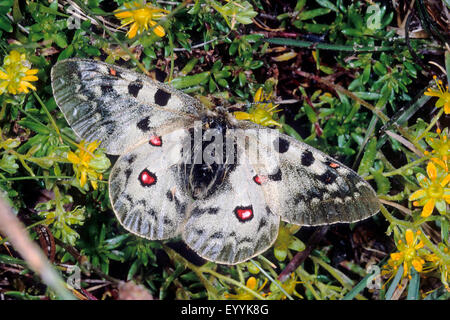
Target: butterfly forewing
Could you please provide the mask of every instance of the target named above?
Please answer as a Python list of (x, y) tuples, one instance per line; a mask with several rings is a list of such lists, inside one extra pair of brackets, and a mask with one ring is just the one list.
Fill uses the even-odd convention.
[(169, 86), (132, 71), (93, 60), (69, 59), (57, 63), (52, 69), (51, 73), (53, 90), (55, 99), (72, 129), (82, 138), (88, 141), (100, 140), (109, 154), (121, 154), (142, 139), (148, 137), (151, 132), (163, 128), (168, 131), (188, 125), (200, 116), (203, 108), (196, 100), (180, 91), (174, 89)]

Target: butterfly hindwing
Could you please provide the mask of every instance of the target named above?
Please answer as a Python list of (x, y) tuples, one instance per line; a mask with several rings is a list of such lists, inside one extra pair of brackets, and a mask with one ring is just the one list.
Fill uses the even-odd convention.
[(51, 73), (53, 92), (56, 101), (72, 129), (82, 138), (88, 141), (100, 140), (104, 149), (110, 154), (121, 154), (141, 139), (147, 137), (152, 130), (164, 128), (169, 131), (187, 125), (199, 117), (203, 107), (198, 101), (186, 94), (160, 82), (154, 81), (148, 77), (136, 72), (94, 60), (74, 59), (69, 59), (58, 62), (53, 68)]
[(195, 201), (186, 222), (183, 232), (183, 240), (198, 254), (206, 259), (225, 264), (236, 264), (247, 260), (254, 256), (263, 252), (271, 246), (277, 237), (280, 219), (266, 204), (264, 193), (253, 181), (254, 171), (244, 155), (239, 163), (234, 165), (224, 180), (213, 194), (203, 199)]
[(258, 128), (258, 159), (264, 166), (256, 166), (258, 179), (265, 194), (268, 204), (274, 212), (278, 213), (283, 221), (300, 225), (318, 225), (342, 222), (355, 222), (369, 217), (379, 211), (379, 202), (376, 194), (369, 184), (352, 170), (341, 163), (318, 150), (291, 137), (267, 128)]
[(171, 133), (161, 136), (151, 135), (146, 142), (136, 147), (119, 158), (111, 171), (109, 185), (111, 203), (116, 216), (125, 229), (146, 239), (166, 239), (174, 237), (179, 234), (191, 200), (184, 191), (183, 183), (178, 172), (178, 164), (180, 157), (181, 141), (186, 133), (184, 130), (177, 130)]

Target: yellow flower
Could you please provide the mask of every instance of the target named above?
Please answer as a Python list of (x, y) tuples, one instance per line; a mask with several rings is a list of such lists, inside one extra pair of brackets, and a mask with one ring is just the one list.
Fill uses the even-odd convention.
[(169, 11), (156, 7), (151, 4), (146, 3), (145, 1), (141, 2), (134, 1), (126, 3), (121, 7), (115, 11), (115, 16), (122, 21), (122, 25), (119, 27), (121, 28), (131, 24), (131, 26), (127, 34), (130, 39), (135, 37), (137, 33), (141, 34), (144, 30), (148, 30), (149, 26), (153, 27), (153, 32), (160, 37), (163, 37), (165, 35), (165, 31), (163, 27), (159, 25), (155, 27), (158, 23), (153, 20), (158, 20), (165, 16)]
[(445, 114), (450, 114), (450, 93), (447, 85), (445, 91), (444, 88), (442, 80), (437, 80), (437, 76), (433, 76), (438, 88), (438, 90), (429, 88), (428, 89), (424, 94), (430, 96), (434, 96), (439, 98), (436, 103), (435, 106), (438, 108), (444, 106), (444, 110)]
[(110, 162), (103, 152), (96, 150), (100, 144), (100, 141), (94, 141), (85, 146), (86, 142), (82, 140), (78, 145), (78, 149), (74, 152), (68, 152), (67, 158), (73, 165), (74, 171), (81, 187), (84, 188), (88, 179), (89, 179), (93, 188), (97, 189), (98, 185), (96, 180), (102, 180), (102, 173), (110, 166)]
[[(448, 173), (448, 162), (450, 159), (450, 141), (448, 132), (448, 128), (445, 128), (442, 132), (439, 128), (436, 131), (438, 135), (438, 138), (429, 137), (425, 139), (432, 149), (431, 156), (431, 160), (442, 168)], [(425, 154), (429, 154), (428, 152)]]
[[(297, 280), (297, 276), (293, 273), (291, 273), (291, 276), (284, 282), (280, 284), (281, 286), (285, 291), (285, 292), (291, 296), (294, 295), (302, 299), (304, 298), (295, 290), (297, 284), (302, 282)], [(272, 300), (284, 300), (287, 298), (286, 294), (282, 291), (280, 289), (273, 281), (270, 285), (270, 291), (267, 296), (267, 299)]]
[(274, 114), (280, 111), (276, 109), (278, 105), (273, 106), (272, 102), (266, 102), (273, 98), (273, 93), (264, 94), (261, 86), (257, 91), (254, 96), (254, 100), (255, 106), (250, 109), (249, 113), (240, 111), (234, 112), (234, 116), (239, 120), (248, 120), (260, 125), (265, 126), (277, 126), (282, 127), (282, 125), (278, 122), (273, 119)]
[(391, 254), (389, 259), (388, 264), (392, 269), (397, 270), (399, 265), (403, 264), (403, 277), (410, 273), (410, 268), (413, 267), (418, 272), (423, 272), (423, 266), (425, 263), (424, 257), (426, 257), (428, 252), (423, 249), (424, 245), (422, 241), (418, 241), (419, 239), (420, 231), (417, 231), (415, 235), (411, 229), (407, 229), (405, 233), (405, 238), (406, 242), (399, 240), (397, 244), (397, 247), (399, 251)]
[[(256, 298), (251, 294), (243, 289), (239, 288), (238, 290), (237, 288), (237, 294), (231, 294), (225, 293), (225, 298), (232, 300), (252, 300)], [(246, 287), (253, 291), (257, 293), (261, 292), (265, 286), (267, 282), (267, 278), (262, 285), (258, 288), (258, 280), (254, 277), (249, 277), (246, 283)]]
[(295, 225), (281, 224), (280, 226), (278, 235), (274, 245), (274, 254), (278, 261), (284, 261), (287, 256), (289, 249), (296, 251), (302, 251), (306, 248), (303, 242), (293, 235), (300, 229), (300, 226)]
[[(434, 253), (427, 255), (426, 259), (429, 263), (430, 265), (429, 269), (432, 270), (438, 269), (441, 275), (441, 280), (444, 285), (446, 289), (446, 290), (450, 292), (450, 265), (437, 256), (435, 253)], [(448, 254), (449, 252), (449, 247), (447, 246), (443, 243), (439, 243), (438, 247), (445, 253)]]
[(21, 54), (17, 51), (13, 50), (4, 58), (4, 62), (1, 70), (0, 71), (0, 94), (2, 94), (6, 91), (12, 94), (28, 93), (29, 89), (36, 90), (36, 89), (30, 82), (39, 80), (35, 75), (38, 71), (38, 69), (29, 69), (29, 63), (26, 59), (25, 54)]
[(450, 174), (437, 169), (433, 162), (429, 162), (427, 166), (427, 173), (429, 178), (426, 178), (423, 174), (419, 173), (417, 175), (417, 179), (422, 188), (410, 195), (409, 200), (412, 201), (415, 206), (423, 206), (421, 216), (426, 217), (430, 216), (435, 206), (441, 215), (446, 214), (446, 203), (450, 203), (450, 188), (446, 188), (450, 180)]

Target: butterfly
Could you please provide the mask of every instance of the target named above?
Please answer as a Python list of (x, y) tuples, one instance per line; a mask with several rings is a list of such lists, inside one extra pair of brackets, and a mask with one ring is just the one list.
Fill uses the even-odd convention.
[(277, 238), (280, 222), (312, 226), (342, 222), (353, 222), (368, 218), (379, 211), (379, 200), (369, 184), (348, 167), (318, 150), (276, 130), (261, 126), (251, 122), (238, 120), (223, 108), (208, 109), (196, 99), (168, 85), (127, 69), (97, 61), (84, 59), (67, 59), (54, 64), (51, 74), (53, 92), (56, 102), (68, 123), (79, 137), (88, 141), (99, 140), (108, 154), (119, 156), (109, 175), (109, 195), (112, 208), (120, 224), (130, 233), (152, 240), (162, 240), (181, 236), (187, 245), (203, 258), (218, 263), (231, 265), (243, 262), (267, 250)]

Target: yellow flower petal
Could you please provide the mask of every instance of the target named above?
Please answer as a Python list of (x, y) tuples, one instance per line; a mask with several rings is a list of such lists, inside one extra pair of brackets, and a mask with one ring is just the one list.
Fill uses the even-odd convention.
[(253, 290), (255, 289), (257, 285), (257, 281), (255, 277), (251, 277), (247, 280), (246, 284), (246, 288), (247, 286), (248, 288)]
[(422, 272), (422, 266), (423, 268), (422, 260), (420, 259), (413, 259), (411, 263), (412, 263), (413, 267), (415, 268), (417, 272)]
[(435, 165), (434, 166), (433, 162), (428, 162), (427, 169), (427, 173), (430, 179), (433, 181), (436, 179), (437, 175), (437, 171)]
[(67, 159), (74, 164), (76, 164), (80, 163), (80, 160), (76, 154), (71, 151), (67, 153)]
[(408, 247), (411, 247), (413, 243), (414, 239), (414, 234), (412, 230), (411, 229), (407, 229), (405, 233), (405, 237), (406, 241)]
[(446, 174), (448, 175), (441, 181), (440, 185), (443, 187), (445, 187), (450, 181), (450, 174)]
[(133, 16), (132, 12), (128, 11), (125, 11), (121, 12), (115, 13), (115, 16), (119, 19), (123, 19), (128, 18)]
[(27, 76), (26, 76), (21, 79), (24, 81), (37, 81), (38, 79), (38, 77), (31, 75)]
[(423, 217), (427, 217), (430, 216), (433, 211), (435, 204), (435, 200), (433, 199), (429, 199), (426, 203), (424, 207), (423, 208), (421, 216)]
[(86, 183), (87, 179), (87, 175), (86, 171), (82, 171), (81, 173), (80, 184), (81, 188), (82, 186), (83, 188)]
[(38, 69), (31, 69), (25, 72), (27, 75), (33, 75), (37, 73), (38, 71)]
[(254, 96), (254, 102), (261, 102), (261, 97), (262, 99), (263, 90), (261, 86), (257, 91)]
[(241, 120), (249, 120), (251, 117), (252, 116), (248, 113), (239, 111), (237, 111), (233, 113), (236, 119)]
[(128, 33), (127, 32), (129, 39), (130, 37), (130, 39), (135, 37), (139, 28), (139, 26), (136, 22), (134, 23), (133, 23)]
[(159, 25), (158, 27), (157, 25), (157, 27), (153, 29), (153, 31), (156, 35), (160, 37), (164, 37), (165, 35), (165, 31), (163, 27)]
[(426, 195), (426, 191), (422, 189), (415, 191), (414, 193), (410, 195), (409, 200), (409, 201), (413, 201), (421, 198)]
[(424, 243), (421, 241), (413, 248), (416, 250), (420, 249), (424, 247)]
[(390, 255), (392, 259), (393, 260), (397, 261), (401, 260), (403, 256), (403, 252), (398, 252), (394, 253), (390, 253), (392, 254)]

